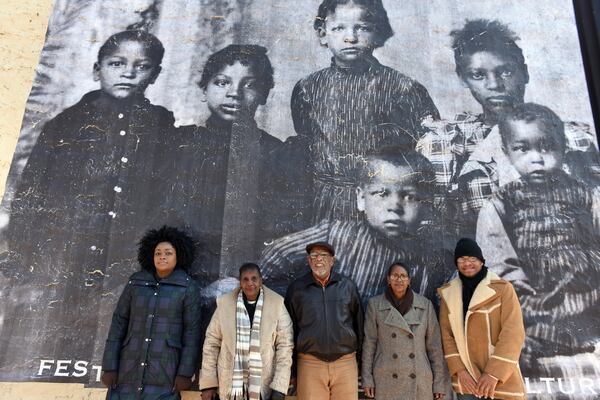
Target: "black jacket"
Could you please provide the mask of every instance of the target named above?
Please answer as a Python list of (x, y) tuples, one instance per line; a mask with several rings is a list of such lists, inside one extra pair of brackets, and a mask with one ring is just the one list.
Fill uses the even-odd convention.
[(333, 272), (326, 286), (322, 287), (313, 277), (311, 272), (294, 281), (289, 287), (285, 297), (285, 303), (293, 322), (295, 341), (295, 353), (301, 353), (310, 354), (324, 361), (333, 361), (345, 355), (355, 352), (359, 353), (362, 344), (364, 315), (359, 295), (356, 286), (352, 280), (342, 275)]

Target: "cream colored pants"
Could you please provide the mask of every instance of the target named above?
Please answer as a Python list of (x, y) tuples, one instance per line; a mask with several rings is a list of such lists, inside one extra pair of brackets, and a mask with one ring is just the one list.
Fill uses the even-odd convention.
[(297, 381), (297, 400), (358, 400), (358, 371), (355, 353), (350, 354), (343, 356), (337, 360), (330, 362), (322, 361), (311, 355), (299, 353), (298, 358)]

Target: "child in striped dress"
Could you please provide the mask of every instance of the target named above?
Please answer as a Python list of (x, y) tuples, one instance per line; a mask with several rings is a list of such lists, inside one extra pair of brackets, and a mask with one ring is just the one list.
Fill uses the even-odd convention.
[(368, 149), (381, 147), (383, 142), (389, 145), (402, 145), (407, 143), (414, 146), (421, 135), (421, 124), (424, 119), (431, 118), (439, 119), (439, 114), (427, 91), (421, 84), (393, 69), (380, 64), (372, 54), (375, 49), (383, 46), (393, 32), (381, 0), (324, 0), (319, 7), (314, 26), (321, 44), (332, 52), (332, 65), (300, 80), (295, 86), (291, 101), (292, 118), (299, 140), (306, 145), (315, 180), (314, 184), (313, 221), (317, 222), (323, 219), (358, 220), (359, 215), (354, 194), (353, 178), (356, 169)]
[(497, 219), (501, 220), (516, 255), (516, 262), (512, 261), (522, 273), (519, 293), (526, 325), (527, 337), (524, 353), (526, 366), (542, 357), (574, 354), (593, 351), (600, 329), (600, 317), (597, 310), (600, 293), (600, 250), (597, 227), (594, 219), (597, 215), (592, 189), (563, 171), (566, 143), (563, 123), (557, 115), (546, 107), (531, 103), (526, 103), (514, 107), (499, 125), (504, 150), (509, 160), (521, 176), (520, 180), (505, 185), (495, 193), (479, 214), (478, 229), (487, 221)]

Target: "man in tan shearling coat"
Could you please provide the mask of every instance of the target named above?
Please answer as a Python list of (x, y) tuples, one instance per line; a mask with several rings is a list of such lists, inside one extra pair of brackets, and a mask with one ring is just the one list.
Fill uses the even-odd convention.
[[(243, 382), (243, 394), (240, 398), (271, 400), (283, 400), (289, 385), (293, 347), (293, 333), (292, 322), (286, 308), (282, 297), (262, 284), (262, 278), (259, 267), (255, 264), (249, 263), (240, 267), (240, 287), (218, 298), (216, 310), (207, 329), (203, 350), (203, 356), (199, 384), (203, 400), (212, 400), (217, 398), (217, 394), (223, 400), (235, 397), (231, 393), (236, 384), (236, 357), (240, 355), (239, 342), (241, 313), (249, 318), (250, 330), (249, 356), (246, 357), (240, 377)], [(256, 386), (256, 392), (252, 392), (252, 367), (259, 357)], [(256, 347), (254, 355), (252, 347)]]
[(483, 398), (519, 400), (526, 398), (523, 380), (519, 367), (519, 358), (525, 335), (523, 320), (518, 298), (512, 285), (486, 268), (481, 250), (475, 241), (463, 238), (458, 243), (455, 250), (455, 258), (459, 276), (438, 290), (441, 297), (440, 323), (444, 353), (452, 380), (453, 388), (460, 400)]

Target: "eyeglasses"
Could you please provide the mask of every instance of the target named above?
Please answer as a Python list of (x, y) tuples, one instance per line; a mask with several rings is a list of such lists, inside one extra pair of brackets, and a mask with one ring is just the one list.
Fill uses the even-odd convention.
[(457, 264), (464, 264), (468, 262), (471, 263), (475, 263), (479, 261), (480, 261), (479, 258), (472, 256), (462, 256), (457, 259)]
[(310, 253), (309, 256), (311, 259), (315, 260), (319, 258), (320, 257), (324, 259), (327, 259), (332, 256), (328, 253)]
[(405, 274), (392, 274), (388, 277), (392, 280), (397, 281), (404, 281), (409, 279), (409, 276)]

